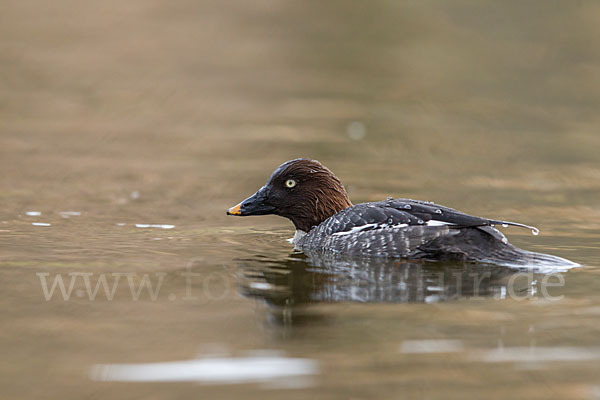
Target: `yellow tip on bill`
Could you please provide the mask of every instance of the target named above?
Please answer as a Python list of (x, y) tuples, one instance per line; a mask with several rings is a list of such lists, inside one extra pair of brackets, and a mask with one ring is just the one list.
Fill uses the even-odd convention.
[(241, 204), (243, 203), (239, 203), (239, 204), (235, 206), (228, 209), (227, 214), (230, 215), (241, 215)]

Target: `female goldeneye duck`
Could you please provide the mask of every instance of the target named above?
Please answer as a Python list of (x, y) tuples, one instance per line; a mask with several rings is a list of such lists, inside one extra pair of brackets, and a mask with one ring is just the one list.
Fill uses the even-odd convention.
[(331, 171), (316, 160), (306, 159), (295, 159), (284, 163), (275, 170), (266, 184), (253, 195), (227, 211), (228, 215), (246, 216), (273, 214), (289, 218), (297, 229), (293, 241), (296, 248), (306, 253), (327, 252), (352, 256), (372, 256), (414, 259), (471, 261), (507, 265), (540, 265), (573, 266), (578, 265), (567, 260), (554, 256), (522, 250), (509, 243), (504, 235), (493, 226), (497, 225), (526, 227), (537, 235), (537, 228), (521, 224), (472, 216), (450, 208), (423, 201), (389, 198), (384, 201), (352, 205), (342, 183)]

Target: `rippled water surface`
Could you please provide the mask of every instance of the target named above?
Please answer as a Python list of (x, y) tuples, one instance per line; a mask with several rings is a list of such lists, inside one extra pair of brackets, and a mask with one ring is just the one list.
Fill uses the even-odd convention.
[[(595, 2), (415, 2), (127, 1), (78, 2), (62, 1), (5, 2), (0, 8), (0, 359), (0, 398), (250, 398), (461, 398), (591, 399), (600, 397), (600, 93), (599, 4)], [(294, 233), (290, 222), (276, 217), (231, 218), (224, 211), (259, 188), (278, 164), (300, 156), (319, 159), (341, 177), (354, 203), (394, 196), (429, 200), (479, 215), (539, 226), (539, 237), (515, 228), (501, 228), (515, 245), (564, 257), (583, 265), (567, 271), (514, 270), (487, 265), (350, 260), (336, 264), (295, 253), (287, 241)]]

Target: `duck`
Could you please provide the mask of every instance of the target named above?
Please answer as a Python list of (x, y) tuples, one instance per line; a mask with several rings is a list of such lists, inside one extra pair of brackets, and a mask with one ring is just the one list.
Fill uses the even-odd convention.
[(512, 245), (505, 236), (496, 226), (513, 226), (529, 229), (536, 235), (540, 232), (536, 227), (514, 222), (480, 217), (467, 214), (452, 208), (426, 201), (389, 197), (382, 201), (352, 204), (344, 186), (339, 178), (319, 161), (307, 158), (299, 158), (285, 162), (275, 169), (266, 183), (254, 194), (227, 210), (227, 215), (237, 216), (277, 215), (290, 219), (296, 230), (292, 241), (295, 250), (309, 254), (330, 254), (348, 257), (372, 257), (414, 260), (475, 262), (513, 266), (560, 266), (569, 267), (579, 265), (561, 257), (524, 250)]

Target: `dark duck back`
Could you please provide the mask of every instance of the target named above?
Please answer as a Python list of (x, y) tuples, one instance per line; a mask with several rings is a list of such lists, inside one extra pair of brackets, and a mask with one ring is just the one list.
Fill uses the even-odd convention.
[(296, 232), (293, 242), (296, 248), (309, 254), (330, 253), (351, 257), (380, 257), (437, 260), (458, 260), (517, 266), (573, 266), (578, 265), (556, 256), (526, 251), (512, 245), (494, 225), (528, 227), (535, 235), (539, 232), (536, 228), (516, 223), (472, 216), (453, 209), (428, 202), (406, 199), (389, 198), (385, 201), (352, 205), (340, 180), (328, 169), (316, 160), (297, 159), (286, 162), (276, 169), (267, 183), (254, 195), (228, 210), (229, 215), (257, 215), (274, 214), (288, 218), (295, 224)]

